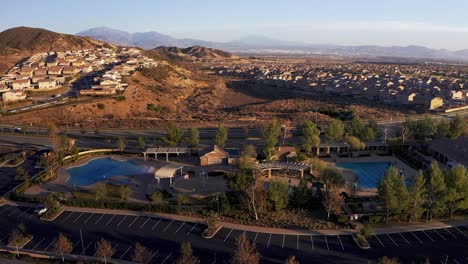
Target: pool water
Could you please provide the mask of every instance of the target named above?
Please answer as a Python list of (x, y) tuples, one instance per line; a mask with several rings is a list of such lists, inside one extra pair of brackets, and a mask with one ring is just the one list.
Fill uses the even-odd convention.
[(383, 178), (386, 171), (387, 171), (391, 164), (390, 162), (367, 162), (363, 163), (338, 163), (335, 165), (339, 168), (352, 170), (356, 174), (358, 178), (358, 189), (362, 189), (377, 188), (379, 181)]
[(83, 165), (67, 169), (70, 175), (70, 176), (66, 182), (67, 185), (74, 186), (86, 186), (117, 176), (125, 176), (123, 180), (128, 183), (134, 175), (138, 175), (150, 173), (153, 169), (152, 167), (139, 165), (131, 161), (120, 161), (110, 158), (98, 158), (90, 161)]

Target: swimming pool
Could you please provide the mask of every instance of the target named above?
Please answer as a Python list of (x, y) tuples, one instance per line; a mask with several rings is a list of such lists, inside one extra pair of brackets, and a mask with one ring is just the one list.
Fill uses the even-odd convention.
[(83, 165), (66, 169), (70, 176), (66, 182), (67, 185), (74, 186), (86, 186), (117, 176), (127, 176), (123, 179), (129, 182), (134, 175), (139, 175), (148, 173), (152, 171), (153, 167), (139, 165), (131, 161), (120, 161), (110, 158), (98, 158), (90, 161)]
[(343, 169), (348, 169), (353, 171), (357, 175), (358, 179), (358, 189), (362, 189), (377, 188), (379, 181), (383, 178), (386, 171), (387, 171), (391, 164), (390, 162), (364, 162), (362, 163), (337, 163), (336, 166)]

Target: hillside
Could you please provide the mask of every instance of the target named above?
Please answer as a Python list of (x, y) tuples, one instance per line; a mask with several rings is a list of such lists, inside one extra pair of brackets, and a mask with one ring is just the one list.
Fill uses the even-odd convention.
[(149, 54), (158, 55), (158, 54), (162, 57), (166, 57), (175, 60), (179, 60), (192, 61), (198, 59), (207, 59), (211, 60), (222, 59), (238, 59), (238, 57), (230, 53), (221, 50), (199, 46), (195, 46), (186, 48), (172, 47), (158, 47), (147, 52)]
[(0, 54), (11, 54), (23, 52), (34, 53), (38, 52), (72, 50), (105, 47), (113, 47), (106, 43), (99, 41), (90, 38), (58, 33), (40, 28), (16, 27), (0, 32)]

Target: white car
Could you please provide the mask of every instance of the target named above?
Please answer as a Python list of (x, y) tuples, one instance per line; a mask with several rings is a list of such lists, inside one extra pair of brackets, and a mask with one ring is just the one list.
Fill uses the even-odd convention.
[(34, 211), (34, 213), (35, 213), (39, 216), (41, 216), (45, 214), (48, 210), (46, 206), (44, 205), (38, 205)]

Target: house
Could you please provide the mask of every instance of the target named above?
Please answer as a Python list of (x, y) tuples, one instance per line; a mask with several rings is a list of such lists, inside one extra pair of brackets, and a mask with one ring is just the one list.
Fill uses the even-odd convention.
[(49, 89), (56, 88), (56, 83), (55, 79), (40, 79), (42, 80), (38, 80), (38, 88), (41, 89)]
[(207, 148), (199, 152), (200, 165), (203, 166), (213, 165), (218, 164), (228, 164), (229, 154), (229, 153), (220, 147), (216, 145)]
[(442, 106), (443, 106), (444, 102), (442, 98), (438, 97), (427, 96), (423, 95), (418, 95), (414, 97), (413, 102), (416, 105), (421, 105), (425, 107), (426, 109), (430, 110), (434, 110)]
[(447, 138), (443, 138), (432, 140), (429, 144), (428, 148), (430, 152), (434, 158), (451, 167), (455, 166), (459, 164), (463, 165), (468, 167), (468, 136), (461, 136), (454, 140)]
[(450, 91), (450, 98), (454, 100), (460, 100), (464, 99), (464, 93), (461, 91)]
[(65, 66), (63, 69), (63, 75), (67, 75), (72, 76), (76, 74), (77, 72), (78, 74), (78, 69), (74, 66)]
[(224, 149), (227, 153), (228, 151), (228, 164), (231, 165), (236, 165), (240, 157), (240, 152), (238, 148), (226, 148)]
[(29, 88), (31, 83), (29, 79), (22, 79), (20, 80), (13, 80), (12, 83), (12, 88), (15, 90), (19, 90)]
[(48, 68), (48, 74), (51, 75), (62, 75), (62, 73), (63, 67), (61, 66), (53, 66)]
[(20, 89), (16, 90), (13, 90), (3, 93), (2, 98), (4, 102), (11, 102), (18, 101), (26, 99), (26, 94)]
[(34, 69), (34, 73), (35, 77), (37, 75), (46, 75), (47, 73), (47, 69), (45, 68), (39, 68), (35, 70)]

